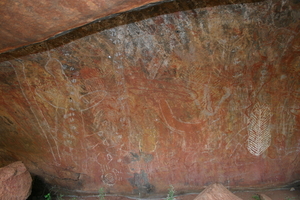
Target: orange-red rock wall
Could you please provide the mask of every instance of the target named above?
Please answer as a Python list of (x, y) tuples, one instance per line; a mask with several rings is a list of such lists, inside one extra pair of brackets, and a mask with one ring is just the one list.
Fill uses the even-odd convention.
[[(256, 3), (210, 6), (189, 5), (185, 3), (169, 3), (132, 14), (128, 13), (114, 19), (94, 24), (94, 28), (99, 26), (99, 31), (54, 48), (51, 42), (39, 44), (49, 50), (1, 62), (0, 67), (1, 104), (0, 111), (0, 143), (2, 160), (17, 159), (22, 160), (33, 174), (43, 176), (49, 183), (73, 190), (96, 191), (101, 187), (112, 193), (145, 194), (165, 192), (171, 183), (177, 191), (196, 191), (211, 183), (218, 182), (234, 188), (271, 187), (287, 184), (300, 178), (300, 64), (299, 4), (295, 1), (265, 1)], [(127, 20), (136, 16), (139, 20)], [(111, 26), (102, 30), (103, 26)]]
[(2, 0), (0, 5), (0, 11), (1, 15), (0, 22), (0, 26), (1, 30), (0, 35), (0, 51), (1, 53), (34, 43), (40, 42), (69, 30), (91, 22), (98, 19), (144, 6), (149, 6), (149, 4), (158, 4), (161, 0), (67, 0), (59, 1), (37, 0)]

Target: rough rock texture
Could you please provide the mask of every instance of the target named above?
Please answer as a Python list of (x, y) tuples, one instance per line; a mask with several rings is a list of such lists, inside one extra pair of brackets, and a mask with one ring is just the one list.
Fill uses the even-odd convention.
[(4, 167), (0, 168), (0, 199), (3, 200), (25, 200), (30, 195), (31, 191), (31, 187), (32, 179), (30, 174), (27, 170), (23, 163), (20, 161), (18, 161)]
[(126, 13), (115, 18), (89, 25), (48, 42), (30, 46), (10, 54), (2, 55), (0, 66), (0, 146), (3, 152), (10, 152), (9, 157), (22, 160), (33, 174), (44, 177), (48, 183), (80, 192), (96, 192), (102, 187), (112, 193), (142, 195), (157, 193), (167, 193), (168, 186), (172, 184), (176, 191), (198, 191), (206, 185), (217, 182), (232, 188), (275, 187), (300, 179), (300, 91), (300, 50), (299, 2), (295, 1), (280, 1), (274, 0), (254, 3), (205, 6), (198, 1), (177, 1), (146, 9), (141, 12)]
[(194, 200), (242, 200), (242, 199), (236, 196), (227, 189), (221, 184), (219, 184), (215, 183), (215, 184), (210, 185), (199, 194)]
[[(0, 19), (0, 53), (24, 46), (43, 41), (50, 38), (56, 37), (69, 31), (91, 22), (105, 19), (126, 11), (138, 9), (140, 10), (146, 7), (159, 4), (163, 2), (175, 1), (173, 0), (102, 0), (67, 0), (59, 1), (37, 0), (2, 0), (0, 4), (0, 12), (2, 17)], [(201, 3), (204, 6), (210, 6), (222, 4), (256, 2), (261, 0), (202, 0)]]
[(0, 4), (0, 10), (1, 14), (0, 23), (0, 53), (19, 47), (42, 41), (70, 29), (78, 27), (95, 20), (96, 19), (108, 16), (113, 14), (122, 12), (151, 3), (159, 2), (159, 0), (98, 0), (67, 0), (59, 1), (37, 0), (2, 0)]
[(259, 196), (261, 200), (273, 200), (271, 198), (264, 194), (260, 194)]

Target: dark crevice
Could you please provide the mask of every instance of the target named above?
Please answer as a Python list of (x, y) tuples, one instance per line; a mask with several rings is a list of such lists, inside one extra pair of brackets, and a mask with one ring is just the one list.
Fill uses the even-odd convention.
[(29, 200), (43, 200), (45, 199), (44, 196), (51, 192), (50, 191), (51, 186), (46, 183), (43, 178), (42, 178), (38, 176), (33, 176), (32, 189), (31, 195), (26, 199)]

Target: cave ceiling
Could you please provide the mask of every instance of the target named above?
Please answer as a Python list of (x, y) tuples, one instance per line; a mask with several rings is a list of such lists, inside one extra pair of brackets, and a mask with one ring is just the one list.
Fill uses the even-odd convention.
[(91, 22), (97, 19), (109, 16), (118, 13), (123, 12), (152, 3), (157, 3), (161, 1), (157, 0), (89, 0), (66, 0), (62, 1), (32, 0), (5, 0), (0, 2), (0, 10), (1, 14), (0, 21), (0, 29), (1, 27), (0, 36), (0, 53), (20, 47), (39, 42), (47, 39), (69, 30)]
[[(118, 14), (134, 10), (140, 10), (160, 4), (175, 1), (173, 0), (118, 0), (78, 0), (50, 1), (42, 0), (3, 0), (0, 4), (0, 10), (1, 14), (0, 21), (0, 53), (11, 51), (15, 49), (37, 43), (63, 35), (77, 28), (96, 21), (116, 16)], [(258, 0), (228, 0), (224, 1), (216, 0), (207, 0), (197, 1), (188, 1), (192, 5), (198, 7), (209, 7), (219, 5), (258, 2)], [(164, 13), (157, 13), (153, 12), (152, 15), (158, 15)], [(175, 9), (181, 10), (186, 9), (179, 7)]]

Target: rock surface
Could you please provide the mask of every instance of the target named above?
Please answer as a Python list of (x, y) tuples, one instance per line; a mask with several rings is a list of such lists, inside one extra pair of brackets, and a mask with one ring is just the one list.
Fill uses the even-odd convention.
[(34, 43), (39, 42), (71, 29), (78, 27), (91, 22), (97, 19), (136, 8), (151, 3), (159, 2), (159, 0), (126, 0), (128, 1), (120, 0), (66, 0), (58, 2), (43, 0), (18, 0), (14, 1), (8, 0), (2, 0), (0, 10), (2, 16), (0, 19), (0, 27), (2, 31), (0, 33), (0, 53), (16, 48)]
[(273, 200), (271, 198), (264, 194), (259, 194), (260, 199), (263, 200)]
[(29, 196), (31, 192), (31, 188), (32, 180), (30, 173), (29, 173), (24, 165), (21, 161), (18, 161), (1, 168), (0, 169), (0, 199), (3, 200), (26, 200), (28, 196)]
[(89, 25), (47, 42), (27, 47), (1, 57), (0, 70), (0, 150), (11, 154), (4, 158), (22, 160), (33, 174), (42, 177), (47, 183), (71, 190), (95, 194), (100, 187), (111, 193), (137, 195), (166, 194), (171, 183), (177, 191), (198, 191), (206, 185), (217, 182), (232, 188), (266, 188), (278, 186), (300, 179), (300, 92), (300, 50), (299, 2), (274, 0), (243, 4), (206, 5), (199, 1), (186, 1), (182, 0), (148, 8), (141, 12), (125, 13), (117, 17)]
[(242, 200), (242, 199), (236, 196), (227, 189), (221, 184), (218, 184), (216, 183), (209, 186), (197, 196), (194, 200)]

